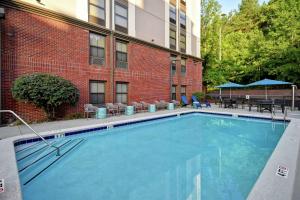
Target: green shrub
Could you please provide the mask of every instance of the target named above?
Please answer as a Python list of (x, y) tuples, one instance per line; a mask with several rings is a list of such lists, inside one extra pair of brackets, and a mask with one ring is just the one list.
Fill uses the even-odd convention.
[(202, 100), (200, 101), (204, 100), (205, 96), (205, 93), (201, 92), (196, 92), (191, 95), (195, 96), (198, 100)]
[(69, 120), (76, 119), (80, 119), (84, 117), (83, 114), (84, 113), (80, 113), (78, 112), (76, 113), (72, 113), (65, 116), (64, 119)]
[(79, 91), (71, 82), (60, 77), (48, 74), (36, 73), (37, 74), (26, 75), (18, 78), (15, 81), (12, 88), (12, 94), (15, 99), (20, 101), (33, 103), (38, 107), (43, 109), (46, 112), (48, 119), (55, 119), (55, 114), (57, 109), (62, 105), (67, 104), (74, 105), (78, 102), (79, 96)]

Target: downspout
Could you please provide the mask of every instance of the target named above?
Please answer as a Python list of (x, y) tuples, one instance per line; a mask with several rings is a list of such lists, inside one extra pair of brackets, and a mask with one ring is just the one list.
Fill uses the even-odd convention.
[[(0, 10), (0, 111), (2, 108), (2, 83), (1, 85), (2, 81), (1, 77), (2, 73), (2, 46), (2, 30), (1, 28), (2, 24), (2, 20), (5, 19), (5, 12), (4, 8), (1, 7)], [(2, 124), (2, 115), (0, 115), (0, 124)]]
[(111, 102), (115, 103), (114, 102), (115, 100), (114, 93), (114, 69), (115, 71), (114, 64), (114, 33), (112, 28), (113, 24), (112, 19), (113, 21), (113, 15), (114, 17), (113, 10), (114, 2), (113, 0), (109, 2), (111, 3), (110, 7), (110, 33), (111, 31), (110, 38), (110, 62), (111, 72), (110, 76), (111, 82)]

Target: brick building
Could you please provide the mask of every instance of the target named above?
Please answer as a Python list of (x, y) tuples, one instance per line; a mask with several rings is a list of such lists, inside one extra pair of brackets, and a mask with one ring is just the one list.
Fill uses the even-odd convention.
[(14, 110), (28, 120), (38, 120), (44, 118), (45, 114), (33, 105), (17, 102), (12, 98), (11, 89), (13, 81), (21, 75), (39, 72), (54, 74), (69, 80), (80, 90), (80, 100), (76, 107), (67, 107), (61, 110), (62, 114), (77, 112), (83, 112), (83, 104), (88, 103), (99, 105), (109, 102), (121, 102), (129, 104), (133, 101), (141, 101), (152, 102), (156, 100), (163, 100), (180, 99), (180, 95), (186, 94), (190, 100), (191, 93), (202, 90), (202, 61), (200, 57), (200, 0), (127, 0), (67, 0), (61, 1), (43, 0), (39, 1), (33, 0), (12, 1), (2, 0), (0, 4), (5, 10), (5, 19), (1, 19), (1, 108)]

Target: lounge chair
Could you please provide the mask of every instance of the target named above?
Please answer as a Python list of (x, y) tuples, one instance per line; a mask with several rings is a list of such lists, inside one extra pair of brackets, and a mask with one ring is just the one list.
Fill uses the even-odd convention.
[(147, 111), (149, 107), (150, 104), (143, 101), (139, 102), (142, 104), (142, 107), (144, 111)]
[(201, 104), (197, 99), (195, 96), (192, 96), (193, 105), (197, 106), (195, 107), (198, 108), (202, 108)]
[(93, 104), (84, 104), (84, 118), (86, 115), (88, 119), (89, 118), (89, 114), (92, 113), (96, 113), (98, 108), (97, 107), (92, 105)]
[(158, 110), (163, 108), (163, 105), (161, 104), (162, 103), (156, 100), (154, 102), (155, 105)]
[(187, 97), (185, 96), (181, 96), (182, 107), (183, 106), (184, 107), (188, 105)]
[(211, 105), (209, 101), (207, 100), (205, 100), (206, 109), (207, 108), (211, 108)]
[(171, 103), (173, 103), (175, 107), (175, 108), (179, 106), (180, 104), (180, 102), (176, 100), (172, 100)]
[(116, 104), (118, 107), (118, 113), (120, 114), (125, 113), (125, 112), (127, 105), (126, 105), (122, 103), (116, 103)]
[(159, 102), (161, 103), (161, 107), (164, 109), (166, 109), (168, 107), (168, 103), (164, 100), (160, 100)]
[(134, 107), (135, 112), (141, 112), (143, 109), (143, 105), (134, 101), (133, 103), (132, 101), (132, 104)]
[(106, 103), (106, 108), (108, 112), (108, 114), (115, 115), (118, 113), (118, 106), (111, 103)]
[(168, 103), (163, 100), (159, 100), (161, 101), (154, 101), (154, 103), (157, 109), (163, 109), (167, 108), (168, 104)]

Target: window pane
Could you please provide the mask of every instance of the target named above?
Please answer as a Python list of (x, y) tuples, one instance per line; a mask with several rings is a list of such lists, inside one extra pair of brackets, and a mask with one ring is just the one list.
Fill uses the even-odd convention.
[(127, 18), (127, 9), (117, 4), (115, 6), (115, 12), (116, 14), (124, 17), (125, 18)]
[(127, 19), (121, 18), (123, 17), (116, 16), (115, 19), (115, 24), (123, 27), (127, 28)]
[(174, 86), (172, 86), (172, 93), (175, 93), (176, 91), (176, 87)]
[(176, 46), (176, 40), (172, 38), (170, 38), (170, 44)]
[(91, 47), (90, 50), (91, 56), (96, 57), (98, 57), (97, 47)]
[(117, 90), (116, 88), (117, 93), (121, 93), (122, 89), (122, 85), (121, 84), (117, 84)]
[(172, 30), (170, 30), (170, 37), (172, 38), (176, 38), (176, 32)]
[(100, 48), (99, 51), (100, 51), (99, 56), (100, 58), (104, 58), (105, 56), (105, 52), (103, 48)]
[(127, 103), (127, 94), (122, 94), (122, 103), (128, 104)]
[(117, 42), (116, 44), (116, 48), (118, 52), (119, 51), (122, 52), (127, 53), (127, 44), (121, 42)]
[(124, 93), (127, 93), (127, 84), (122, 84), (122, 91), (120, 92)]
[(186, 91), (186, 87), (185, 86), (181, 86), (181, 93), (185, 93)]
[(116, 102), (118, 103), (122, 103), (122, 98), (121, 94), (117, 94), (116, 97)]
[(104, 86), (105, 84), (100, 82), (96, 83), (98, 82), (91, 82), (90, 85), (90, 93), (105, 93), (105, 86)]
[(93, 5), (90, 5), (90, 15), (100, 18), (104, 20), (105, 18), (105, 12), (104, 10)]
[(181, 59), (181, 65), (185, 66), (186, 64), (186, 59)]
[(100, 7), (104, 8), (105, 7), (104, 3), (105, 5), (105, 0), (90, 0), (90, 3), (94, 4)]
[(186, 39), (185, 35), (181, 35), (180, 38), (181, 41), (184, 42), (186, 41)]
[(90, 33), (90, 45), (93, 46), (103, 47), (104, 49), (105, 45), (105, 38), (104, 36), (92, 33)]

